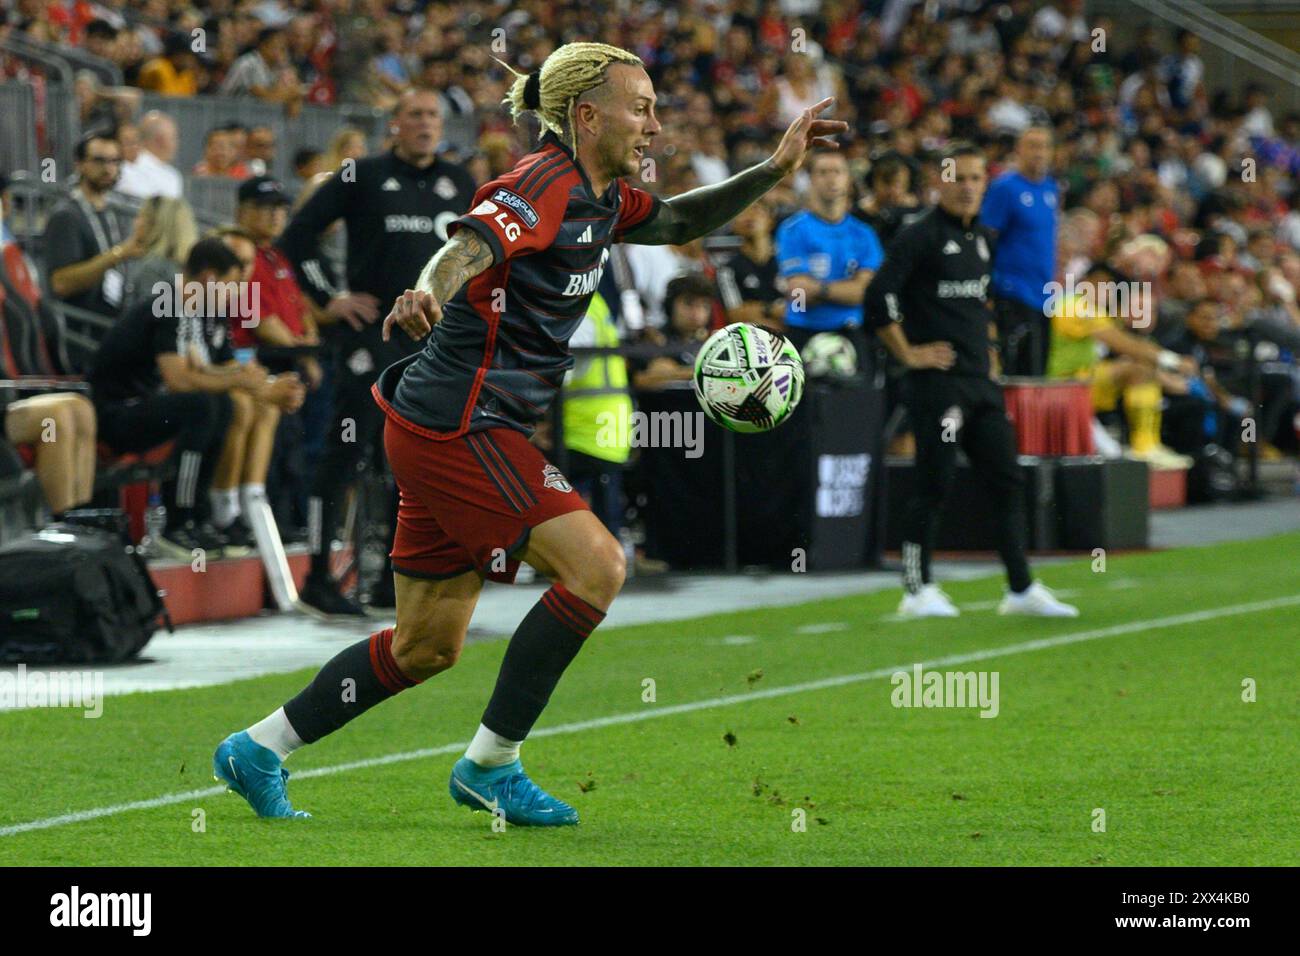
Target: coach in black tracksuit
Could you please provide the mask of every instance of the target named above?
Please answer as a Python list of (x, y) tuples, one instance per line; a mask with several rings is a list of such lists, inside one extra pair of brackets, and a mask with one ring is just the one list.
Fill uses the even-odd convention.
[[(421, 346), (403, 335), (383, 343), (381, 318), (405, 290), (414, 287), (422, 269), (446, 241), (446, 225), (467, 211), (476, 186), (464, 167), (438, 158), (435, 151), (441, 137), (440, 97), (430, 90), (411, 90), (403, 95), (393, 115), (394, 149), (344, 167), (323, 183), (291, 220), (277, 244), (294, 265), (303, 290), (336, 321), (329, 337), (334, 352), (334, 422), (315, 476), (312, 492), (312, 571), (299, 597), (305, 603), (328, 614), (361, 615), (362, 609), (341, 595), (329, 572), (330, 542), (337, 528), (343, 494), (365, 456), (380, 436), (384, 415), (371, 396), (369, 388), (383, 369)], [(322, 233), (339, 219), (347, 225), (347, 294), (343, 290), (319, 244)], [(392, 607), (392, 577), (387, 563), (371, 604)], [(391, 505), (395, 523), (396, 500)]]
[(887, 248), (886, 258), (865, 293), (865, 320), (907, 370), (902, 393), (913, 423), (916, 445), (915, 490), (902, 519), (904, 587), (911, 596), (930, 583), (930, 562), (937, 520), (954, 476), (959, 443), (980, 477), (990, 485), (997, 512), (1000, 556), (1006, 566), (1011, 592), (1023, 592), (1032, 584), (1025, 554), (1023, 479), (1018, 467), (1015, 433), (1006, 415), (1001, 388), (993, 379), (988, 295), (994, 234), (977, 223), (985, 175), (983, 156), (975, 147), (963, 146), (950, 150), (944, 161), (939, 204), (899, 230)]

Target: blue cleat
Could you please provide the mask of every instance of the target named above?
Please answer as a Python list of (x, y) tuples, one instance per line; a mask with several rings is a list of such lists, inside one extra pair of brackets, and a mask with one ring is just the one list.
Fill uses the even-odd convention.
[(455, 801), (474, 810), (486, 810), (493, 813), (502, 813), (507, 822), (520, 826), (562, 826), (579, 824), (578, 813), (574, 808), (546, 793), (527, 777), (519, 760), (500, 767), (484, 768), (463, 756), (453, 767), (449, 783), (449, 792)]
[(213, 757), (215, 778), (226, 783), (229, 790), (243, 797), (261, 818), (308, 818), (312, 814), (293, 809), (286, 796), (285, 783), (290, 775), (274, 752), (252, 740), (246, 731), (241, 731), (226, 738), (217, 748)]

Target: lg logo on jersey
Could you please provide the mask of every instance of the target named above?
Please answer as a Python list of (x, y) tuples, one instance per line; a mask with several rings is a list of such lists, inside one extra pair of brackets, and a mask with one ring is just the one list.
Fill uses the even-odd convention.
[(501, 210), (497, 204), (490, 200), (484, 200), (471, 211), (469, 215), (484, 217), (491, 216), (504, 233), (507, 240), (513, 242), (517, 240), (521, 233), (521, 226), (510, 219), (507, 211)]

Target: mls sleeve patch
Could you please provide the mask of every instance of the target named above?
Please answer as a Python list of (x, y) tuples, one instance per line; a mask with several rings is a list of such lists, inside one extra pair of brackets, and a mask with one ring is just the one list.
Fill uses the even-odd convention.
[(536, 227), (539, 217), (530, 203), (515, 193), (504, 188), (499, 188), (491, 195), (491, 200), (512, 210), (530, 229)]

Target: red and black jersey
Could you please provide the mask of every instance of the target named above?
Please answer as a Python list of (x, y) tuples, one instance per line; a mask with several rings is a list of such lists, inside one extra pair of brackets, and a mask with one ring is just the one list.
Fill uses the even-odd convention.
[(662, 201), (616, 178), (599, 197), (569, 149), (552, 133), (546, 133), (537, 150), (524, 157), (512, 171), (482, 186), (475, 194), (473, 209), (448, 225), (449, 236), (461, 227), (475, 230), (494, 251), (494, 265), (464, 285), (443, 307), (443, 316), (421, 351), (386, 368), (373, 390), (379, 403), (425, 437), (447, 439), (488, 428), (505, 426), (530, 434), (549, 406), (573, 360), (567, 343), (583, 318), (610, 254), (610, 246), (629, 230), (653, 220)]

